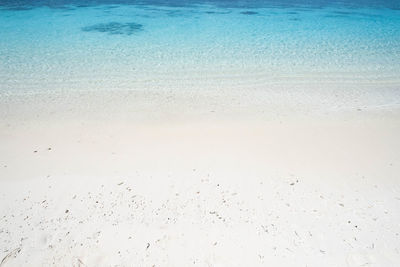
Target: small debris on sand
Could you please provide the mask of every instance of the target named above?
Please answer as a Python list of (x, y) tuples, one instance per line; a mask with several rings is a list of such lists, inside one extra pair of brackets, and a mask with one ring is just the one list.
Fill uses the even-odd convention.
[(4, 257), (0, 263), (0, 266), (2, 266), (10, 259), (8, 258), (14, 257), (14, 259), (21, 250), (21, 248), (17, 248), (15, 249), (10, 252)]
[(78, 261), (80, 265), (86, 266), (82, 261), (82, 260), (78, 258)]

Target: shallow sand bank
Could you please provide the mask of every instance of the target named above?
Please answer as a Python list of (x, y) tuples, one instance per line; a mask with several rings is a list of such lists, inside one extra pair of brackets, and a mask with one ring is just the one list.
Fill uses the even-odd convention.
[(382, 97), (362, 96), (355, 100), (349, 92), (334, 102), (317, 94), (308, 98), (276, 98), (258, 100), (251, 94), (222, 94), (209, 98), (196, 94), (171, 93), (145, 94), (134, 92), (110, 93), (50, 94), (18, 96), (2, 96), (0, 110), (2, 116), (0, 128), (0, 261), (5, 257), (5, 266), (36, 266), (40, 265), (75, 266), (266, 266), (398, 266), (400, 259), (400, 187), (398, 180), (400, 169), (400, 111), (396, 105), (391, 105), (383, 90)]

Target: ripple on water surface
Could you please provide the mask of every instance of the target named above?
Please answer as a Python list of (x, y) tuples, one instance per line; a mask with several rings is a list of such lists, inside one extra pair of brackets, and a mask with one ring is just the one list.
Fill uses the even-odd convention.
[[(305, 81), (313, 82), (326, 79), (333, 83), (352, 79), (353, 83), (370, 82), (398, 84), (400, 65), (400, 10), (375, 8), (377, 3), (370, 1), (352, 1), (338, 9), (338, 1), (311, 1), (311, 3), (287, 1), (232, 1), (167, 1), (162, 3), (131, 1), (0, 1), (0, 33), (0, 77), (3, 82), (0, 89), (42, 88), (51, 85), (59, 87), (105, 87), (109, 81), (115, 81), (110, 87), (131, 87), (145, 81), (158, 84), (195, 85), (202, 80), (211, 80), (222, 86), (231, 86), (230, 81), (242, 78), (240, 84), (266, 84), (284, 80)], [(382, 5), (390, 5), (391, 1), (382, 1)], [(352, 4), (358, 8), (347, 8)]]

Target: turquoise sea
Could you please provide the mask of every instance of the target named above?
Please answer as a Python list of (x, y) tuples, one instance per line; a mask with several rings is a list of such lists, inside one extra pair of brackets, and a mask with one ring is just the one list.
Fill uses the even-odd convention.
[(18, 1), (0, 0), (0, 92), (34, 92), (44, 90), (70, 90), (131, 89), (148, 87), (165, 88), (205, 87), (207, 83), (224, 87), (251, 84), (260, 88), (279, 83), (364, 84), (375, 84), (377, 88), (388, 86), (400, 86), (400, 1), (357, 0), (341, 1), (317, 0), (269, 0), (241, 1), (219, 0), (176, 0), (158, 1), (100, 0), (96, 1), (82, 0), (24, 0)]

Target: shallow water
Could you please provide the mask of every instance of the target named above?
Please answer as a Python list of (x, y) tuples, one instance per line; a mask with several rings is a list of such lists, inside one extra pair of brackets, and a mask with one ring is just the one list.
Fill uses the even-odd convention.
[(85, 89), (131, 89), (147, 87), (174, 89), (203, 87), (211, 84), (226, 87), (252, 83), (262, 87), (275, 83), (297, 83), (326, 82), (339, 84), (344, 81), (362, 85), (370, 83), (379, 87), (400, 85), (400, 13), (398, 1), (294, 1), (290, 0), (278, 1), (152, 1), (103, 0), (99, 1), (68, 0), (62, 1), (8, 1), (0, 0), (0, 88), (2, 92)]

